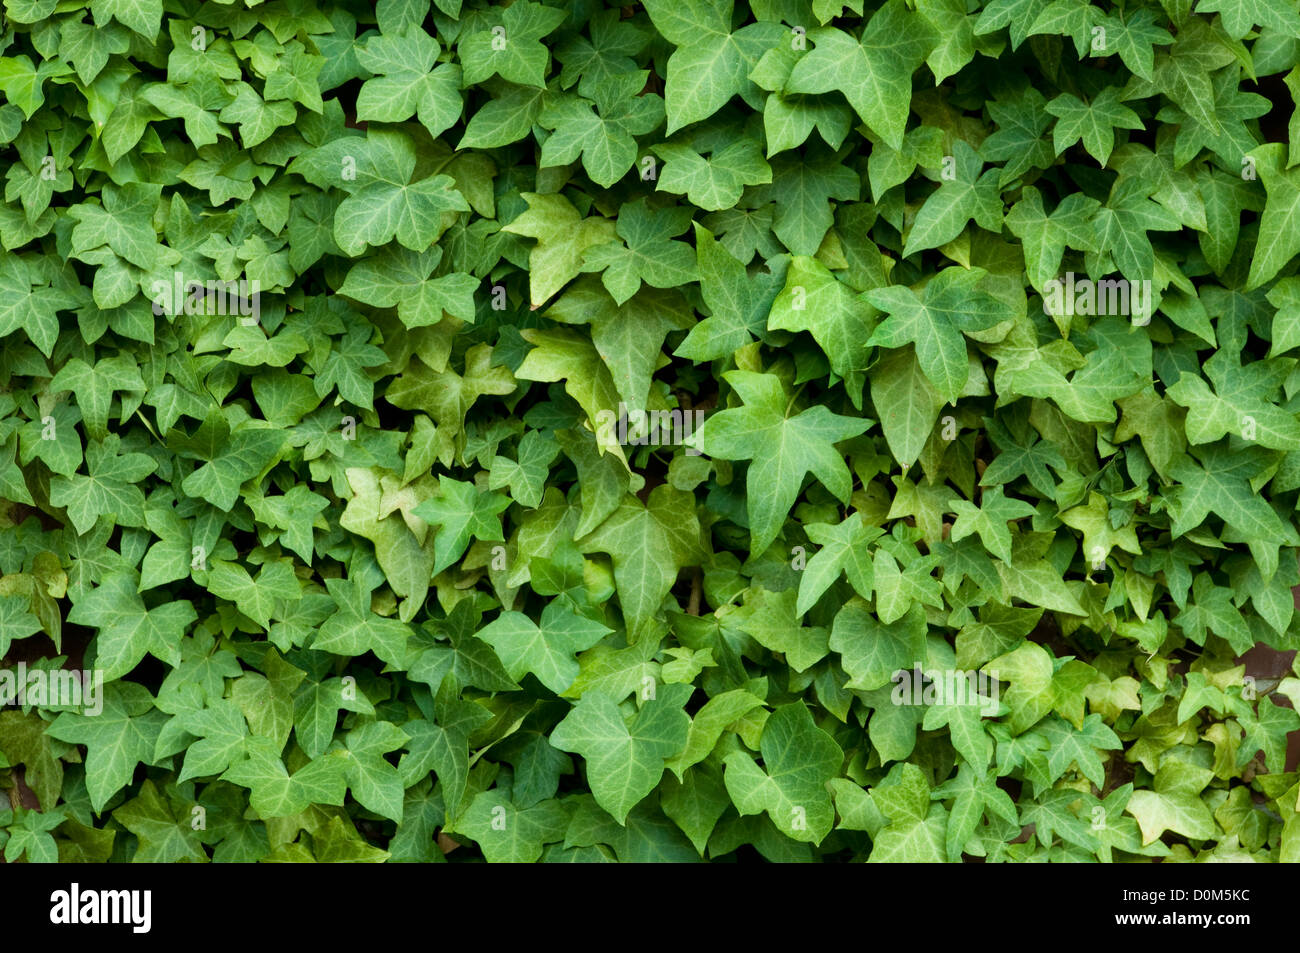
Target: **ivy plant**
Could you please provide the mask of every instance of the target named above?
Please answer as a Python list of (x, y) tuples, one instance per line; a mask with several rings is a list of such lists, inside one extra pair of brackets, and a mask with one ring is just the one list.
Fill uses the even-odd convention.
[(1300, 519), (1300, 4), (1295, 0), (647, 0), (378, 0), (4, 0), (0, 53), (0, 741), (0, 846), (7, 862), (1300, 861)]

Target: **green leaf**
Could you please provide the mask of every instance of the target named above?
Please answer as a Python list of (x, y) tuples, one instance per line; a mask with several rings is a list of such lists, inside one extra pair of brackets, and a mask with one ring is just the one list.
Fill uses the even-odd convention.
[(338, 579), (326, 579), (326, 585), (337, 606), (337, 611), (324, 622), (310, 645), (318, 651), (331, 651), (342, 655), (357, 656), (369, 651), (393, 665), (402, 666), (406, 653), (406, 643), (410, 633), (409, 626), (397, 620), (383, 618), (371, 612), (370, 591), (359, 577), (349, 582)]
[(678, 3), (650, 0), (645, 6), (655, 27), (676, 48), (668, 60), (665, 87), (668, 136), (687, 125), (710, 117), (736, 94), (747, 94), (754, 88), (748, 76), (764, 51), (782, 37), (783, 32), (777, 24), (761, 21), (733, 30), (733, 0), (688, 0)]
[(103, 442), (105, 446), (117, 447), (119, 440), (107, 433), (107, 422), (115, 392), (138, 393), (146, 389), (137, 367), (130, 358), (123, 356), (104, 358), (92, 366), (79, 359), (71, 359), (50, 382), (51, 391), (69, 391), (75, 394), (89, 436)]
[(468, 31), (462, 35), (458, 50), (464, 73), (464, 85), (478, 84), (494, 74), (512, 82), (536, 86), (546, 86), (544, 76), (549, 57), (547, 46), (540, 41), (557, 28), (564, 19), (564, 11), (538, 3), (521, 0), (493, 16), (493, 27)]
[(865, 599), (871, 597), (873, 586), (873, 572), (868, 547), (871, 542), (883, 534), (881, 529), (867, 524), (861, 512), (855, 512), (837, 524), (822, 523), (804, 525), (809, 539), (820, 548), (808, 561), (800, 580), (796, 613), (803, 616), (819, 599), (843, 572), (858, 594)]
[(173, 666), (180, 662), (180, 642), (187, 628), (198, 616), (189, 600), (167, 602), (148, 609), (138, 593), (135, 576), (127, 574), (116, 574), (104, 580), (74, 605), (68, 614), (69, 623), (97, 627), (97, 663), (107, 681), (115, 680), (135, 669), (147, 653)]
[(589, 649), (611, 631), (599, 623), (578, 615), (557, 600), (550, 603), (543, 612), (539, 626), (521, 612), (505, 612), (478, 632), (477, 636), (492, 645), (511, 677), (518, 680), (528, 673), (534, 674), (545, 686), (558, 694), (570, 687), (579, 674), (579, 665), (573, 657), (575, 653)]
[(750, 460), (747, 476), (747, 508), (751, 523), (751, 553), (760, 554), (777, 536), (785, 518), (797, 498), (805, 476), (810, 472), (835, 496), (846, 503), (852, 486), (849, 471), (832, 444), (863, 433), (872, 421), (833, 414), (820, 405), (790, 416), (791, 405), (777, 376), (737, 370), (724, 375), (744, 403), (742, 408), (721, 411), (709, 417), (692, 439), (693, 445), (710, 456), (731, 460)]
[(1003, 208), (998, 187), (998, 173), (991, 169), (981, 174), (982, 162), (978, 154), (964, 142), (957, 142), (951, 159), (952, 177), (945, 175), (939, 187), (923, 204), (906, 239), (904, 256), (946, 244), (958, 236), (969, 221), (975, 221), (981, 228), (1000, 233), (1003, 219)]
[(1058, 118), (1053, 130), (1054, 147), (1058, 155), (1075, 142), (1082, 141), (1084, 148), (1104, 167), (1114, 147), (1114, 128), (1141, 129), (1142, 124), (1138, 115), (1120, 103), (1117, 87), (1108, 86), (1090, 101), (1086, 103), (1070, 93), (1063, 93), (1046, 104), (1046, 110)]
[(1248, 154), (1254, 161), (1267, 198), (1260, 224), (1259, 236), (1246, 285), (1247, 290), (1256, 288), (1277, 275), (1284, 265), (1300, 251), (1300, 239), (1297, 235), (1300, 228), (1300, 171), (1283, 169), (1284, 147), (1279, 144), (1267, 144), (1259, 147)]
[(528, 204), (528, 210), (515, 219), (502, 230), (538, 240), (529, 253), (530, 293), (532, 304), (537, 307), (546, 302), (561, 288), (581, 272), (584, 253), (588, 248), (614, 241), (616, 234), (616, 224), (604, 218), (583, 216), (563, 196), (524, 193), (523, 197)]
[[(1011, 535), (1006, 523), (1032, 515), (1037, 511), (1028, 503), (1021, 500), (1006, 498), (1001, 487), (983, 493), (978, 507), (966, 500), (953, 499), (948, 504), (957, 515), (950, 534), (950, 539), (955, 543), (977, 532), (987, 550), (1007, 564), (1011, 562)], [(1069, 522), (1064, 513), (1061, 519), (1069, 525), (1076, 525)], [(1087, 535), (1085, 535), (1085, 547), (1091, 553), (1093, 548), (1087, 546)]]
[(815, 724), (811, 714), (801, 701), (776, 708), (764, 724), (759, 747), (763, 761), (762, 768), (746, 751), (735, 751), (725, 757), (724, 785), (741, 815), (765, 812), (780, 831), (793, 840), (820, 843), (830, 831), (834, 821), (834, 812), (826, 784), (840, 771), (843, 753), (838, 744)]
[(657, 786), (662, 776), (666, 760), (679, 753), (686, 744), (690, 720), (682, 708), (693, 689), (684, 685), (665, 685), (628, 721), (611, 696), (597, 691), (587, 692), (550, 734), (553, 747), (581, 754), (586, 762), (588, 783), (597, 802), (621, 824), (625, 822), (629, 811)]
[(620, 602), (629, 633), (634, 639), (647, 629), (673, 585), (681, 568), (698, 563), (703, 557), (699, 525), (692, 496), (662, 484), (652, 490), (645, 505), (628, 497), (593, 532), (575, 541), (582, 552), (596, 550), (610, 554)]
[(426, 250), (444, 230), (443, 213), (469, 210), (469, 206), (449, 175), (434, 175), (412, 182), (411, 178), (416, 166), (416, 150), (410, 139), (396, 132), (376, 132), (370, 134), (356, 161), (355, 181), (349, 183), (350, 195), (339, 205), (334, 217), (334, 237), (342, 251), (350, 257), (357, 257), (370, 245), (382, 245), (394, 239), (407, 248), (417, 251)]
[(767, 327), (772, 330), (808, 331), (827, 355), (835, 372), (844, 378), (846, 390), (859, 409), (869, 350), (867, 342), (874, 327), (875, 311), (816, 259), (798, 256), (792, 259), (784, 288), (773, 303), (769, 313)]
[(435, 575), (462, 557), (471, 538), (489, 541), (503, 540), (498, 514), (509, 506), (510, 500), (501, 494), (476, 490), (473, 484), (444, 477), (439, 483), (438, 495), (424, 501), (412, 510), (412, 514), (438, 527), (435, 543), (435, 564), (433, 570)]
[(637, 96), (645, 84), (646, 72), (636, 72), (612, 77), (596, 93), (594, 103), (576, 96), (566, 97), (543, 108), (539, 118), (542, 126), (554, 130), (542, 146), (541, 166), (567, 165), (582, 156), (584, 168), (594, 181), (604, 187), (610, 187), (630, 170), (637, 159), (638, 149), (634, 136), (649, 134), (663, 119), (663, 108), (658, 96)]
[(940, 398), (949, 403), (955, 403), (966, 384), (969, 369), (964, 332), (984, 330), (1007, 318), (1006, 306), (987, 292), (975, 288), (983, 276), (979, 271), (949, 268), (940, 272), (919, 295), (910, 288), (897, 285), (869, 292), (866, 297), (877, 308), (890, 315), (874, 331), (868, 343), (896, 349), (910, 343), (914, 344), (918, 363)]
[(551, 800), (520, 810), (496, 789), (479, 793), (465, 813), (457, 821), (458, 827), (481, 846), (488, 861), (498, 863), (531, 863), (540, 859), (544, 843), (562, 841), (568, 821), (565, 811), (559, 801)]
[(778, 275), (767, 273), (750, 279), (743, 265), (722, 246), (707, 229), (697, 223), (695, 229), (697, 260), (702, 294), (711, 315), (694, 326), (675, 351), (674, 355), (698, 361), (719, 359), (750, 343), (765, 328), (767, 318), (780, 286)]
[(102, 710), (99, 714), (63, 712), (46, 729), (51, 737), (70, 743), (86, 745), (86, 786), (92, 809), (101, 812), (112, 796), (129, 784), (137, 766), (141, 763), (151, 764), (156, 740), (167, 716), (153, 708), (153, 698), (144, 686), (131, 682), (108, 682), (103, 689)]
[(807, 37), (815, 47), (797, 63), (786, 86), (786, 93), (823, 93), (841, 90), (855, 111), (875, 135), (896, 150), (901, 148), (911, 97), (912, 76), (939, 40), (938, 34), (928, 21), (917, 14), (908, 13), (901, 0), (889, 0), (871, 17), (860, 39), (833, 27), (810, 30)]
[(339, 758), (323, 757), (309, 762), (291, 775), (281, 760), (278, 747), (271, 739), (254, 737), (248, 741), (249, 757), (228, 769), (221, 779), (249, 789), (252, 809), (265, 819), (291, 816), (301, 812), (312, 803), (342, 805), (345, 795), (344, 765)]
[(460, 66), (450, 63), (435, 66), (440, 50), (438, 42), (414, 22), (399, 34), (384, 33), (371, 38), (365, 47), (357, 50), (357, 62), (376, 76), (363, 83), (357, 97), (357, 119), (399, 123), (415, 115), (435, 139), (459, 120), (463, 109)]

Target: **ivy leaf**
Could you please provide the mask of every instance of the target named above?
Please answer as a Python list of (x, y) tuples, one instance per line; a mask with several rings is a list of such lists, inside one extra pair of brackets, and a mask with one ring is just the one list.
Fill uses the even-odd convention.
[(1208, 576), (1198, 576), (1194, 585), (1191, 602), (1172, 619), (1194, 643), (1204, 645), (1208, 635), (1212, 633), (1225, 639), (1236, 653), (1245, 653), (1253, 643), (1250, 629), (1238, 609), (1232, 604), (1230, 590), (1214, 585)]
[[(6, 337), (21, 328), (33, 342), (48, 356), (57, 340), (59, 323), (55, 312), (73, 304), (68, 296), (49, 286), (32, 283), (40, 280), (18, 256), (9, 256), (0, 263), (0, 292), (4, 293), (0, 301), (0, 337)], [(68, 370), (66, 364), (58, 373)], [(73, 376), (81, 376), (74, 371)]]
[(915, 344), (917, 361), (940, 398), (954, 404), (965, 386), (969, 372), (964, 332), (984, 330), (1006, 319), (1006, 306), (987, 292), (975, 288), (983, 276), (978, 270), (947, 268), (928, 283), (920, 296), (910, 288), (897, 285), (868, 292), (867, 297), (873, 306), (891, 315), (877, 326), (868, 343), (896, 349), (910, 343)]
[(945, 401), (938, 393), (918, 361), (914, 347), (906, 346), (886, 353), (875, 363), (870, 376), (872, 404), (877, 408), (886, 442), (892, 454), (904, 466), (911, 466), (920, 456), (933, 431)]
[(550, 53), (541, 40), (556, 29), (565, 18), (563, 10), (527, 0), (522, 0), (493, 15), (495, 29), (485, 28), (464, 33), (458, 45), (458, 52), (464, 72), (463, 83), (467, 85), (477, 84), (495, 74), (512, 82), (541, 87), (545, 86), (545, 72)]
[(911, 95), (911, 78), (940, 38), (930, 23), (918, 14), (907, 12), (902, 0), (889, 0), (870, 19), (860, 39), (833, 27), (810, 30), (807, 36), (815, 48), (797, 62), (786, 86), (786, 93), (822, 93), (840, 90), (866, 125), (893, 149), (901, 149)]
[(762, 768), (748, 752), (735, 751), (725, 757), (724, 785), (738, 811), (743, 815), (765, 811), (780, 831), (794, 840), (818, 843), (829, 833), (834, 821), (834, 812), (826, 785), (840, 770), (843, 752), (834, 739), (818, 728), (806, 706), (801, 701), (775, 708), (763, 727), (759, 748), (763, 761)]
[(788, 157), (779, 157), (772, 163), (773, 175), (770, 193), (778, 205), (773, 227), (776, 235), (794, 255), (809, 256), (816, 254), (833, 222), (831, 199), (854, 202), (859, 198), (860, 178), (837, 161), (837, 156), (827, 151), (822, 151), (814, 157), (797, 161)]
[(791, 405), (777, 376), (737, 370), (723, 375), (745, 404), (742, 408), (721, 411), (709, 417), (690, 442), (710, 456), (731, 460), (751, 460), (747, 476), (747, 508), (751, 523), (751, 552), (757, 556), (778, 536), (782, 523), (799, 494), (805, 476), (810, 472), (835, 496), (846, 503), (851, 489), (851, 477), (842, 457), (833, 449), (833, 444), (866, 432), (872, 421), (835, 415), (820, 405), (790, 416)]
[(625, 823), (629, 811), (659, 784), (667, 759), (679, 753), (686, 744), (690, 720), (682, 708), (692, 691), (691, 686), (674, 684), (660, 687), (655, 697), (647, 701), (630, 721), (626, 720), (616, 701), (601, 691), (588, 691), (550, 734), (550, 743), (558, 749), (581, 754), (586, 761), (588, 782), (597, 803), (621, 824)]
[(1047, 759), (1049, 769), (1054, 776), (1062, 775), (1073, 763), (1081, 774), (1099, 787), (1103, 787), (1106, 771), (1099, 751), (1121, 749), (1122, 745), (1117, 735), (1103, 723), (1100, 714), (1092, 713), (1085, 718), (1081, 729), (1077, 730), (1063, 719), (1055, 715), (1050, 716), (1034, 730), (1047, 737), (1049, 743)]
[(1033, 286), (1041, 291), (1058, 274), (1066, 247), (1095, 252), (1099, 250), (1095, 240), (1096, 232), (1092, 219), (1101, 205), (1096, 200), (1080, 193), (1073, 193), (1065, 197), (1049, 215), (1045, 211), (1039, 189), (1028, 185), (1022, 192), (1022, 198), (1006, 215), (1006, 225), (1023, 243), (1027, 274)]
[(615, 241), (616, 223), (600, 217), (583, 217), (564, 196), (524, 193), (522, 197), (528, 204), (528, 210), (514, 219), (503, 231), (538, 239), (537, 243), (529, 252), (530, 298), (534, 306), (541, 306), (582, 270), (584, 252), (590, 247)]
[(1123, 18), (1116, 16), (1104, 16), (1100, 21), (1106, 32), (1106, 49), (1114, 48), (1123, 62), (1134, 74), (1149, 82), (1153, 80), (1154, 46), (1170, 45), (1174, 39), (1168, 31), (1156, 24), (1156, 14), (1152, 9), (1140, 8)]
[(547, 687), (558, 694), (570, 687), (579, 674), (579, 666), (573, 657), (575, 653), (591, 648), (612, 630), (599, 623), (582, 617), (557, 600), (549, 603), (543, 612), (539, 626), (521, 612), (505, 612), (477, 633), (478, 637), (492, 645), (511, 677), (517, 680), (527, 673), (532, 673)]
[(539, 117), (541, 125), (554, 131), (543, 144), (540, 163), (544, 167), (569, 164), (582, 155), (584, 168), (594, 181), (604, 187), (611, 186), (628, 172), (636, 161), (638, 149), (635, 136), (648, 134), (661, 123), (663, 118), (662, 101), (656, 96), (638, 96), (649, 73), (641, 71), (612, 77), (594, 93), (595, 101), (591, 102), (578, 96), (566, 96), (544, 107)]
[(181, 782), (193, 778), (221, 775), (233, 762), (244, 760), (249, 732), (245, 717), (237, 704), (227, 699), (209, 699), (205, 707), (182, 712), (174, 717), (160, 734), (155, 754), (163, 754), (164, 742), (177, 732), (184, 732), (199, 739), (186, 749), (184, 764), (177, 780)]
[(410, 181), (417, 164), (414, 144), (404, 134), (393, 132), (375, 132), (370, 134), (356, 164), (355, 182), (350, 182), (350, 195), (339, 205), (334, 217), (334, 237), (343, 253), (353, 258), (365, 251), (368, 245), (382, 245), (395, 238), (403, 246), (418, 252), (427, 249), (441, 233), (443, 212), (469, 211), (469, 206), (462, 194), (454, 188), (455, 180), (444, 174), (433, 175), (415, 182)]
[(56, 506), (65, 506), (73, 526), (80, 535), (89, 532), (103, 515), (110, 515), (118, 525), (138, 526), (143, 524), (144, 497), (136, 484), (157, 469), (157, 462), (147, 455), (138, 453), (120, 453), (120, 439), (117, 434), (110, 434), (101, 442), (91, 442), (86, 449), (87, 474), (55, 475), (50, 482), (50, 503)]
[(1236, 39), (1243, 37), (1256, 25), (1271, 28), (1285, 34), (1295, 35), (1300, 32), (1300, 15), (1285, 3), (1274, 0), (1249, 0), (1241, 3), (1229, 4), (1221, 0), (1199, 0), (1196, 7), (1197, 13), (1218, 12), (1229, 37)]
[(1186, 456), (1171, 468), (1170, 474), (1180, 485), (1173, 511), (1175, 517), (1170, 530), (1176, 538), (1202, 524), (1210, 513), (1218, 515), (1245, 539), (1261, 544), (1282, 539), (1286, 535), (1281, 521), (1268, 503), (1251, 489), (1249, 479), (1259, 470), (1259, 458), (1250, 454), (1234, 454), (1218, 445), (1209, 445), (1197, 454), (1200, 464)]
[(409, 329), (437, 325), (447, 313), (470, 323), (475, 319), (474, 293), (481, 283), (470, 275), (453, 273), (434, 278), (430, 277), (443, 255), (437, 247), (422, 253), (387, 245), (377, 256), (361, 260), (351, 268), (339, 292), (361, 301), (383, 307), (396, 307), (400, 321)]
[(1277, 704), (1268, 696), (1259, 699), (1254, 718), (1241, 718), (1244, 735), (1237, 756), (1237, 767), (1243, 766), (1258, 752), (1263, 752), (1266, 766), (1270, 772), (1280, 772), (1284, 769), (1287, 751), (1289, 734), (1300, 729), (1300, 717), (1294, 709)]
[(1134, 527), (1130, 525), (1118, 527), (1113, 526), (1109, 506), (1104, 495), (1093, 491), (1089, 496), (1087, 504), (1074, 507), (1061, 513), (1060, 518), (1063, 523), (1083, 533), (1083, 547), (1089, 561), (1095, 565), (1103, 561), (1113, 548), (1117, 546), (1127, 552), (1140, 556), (1141, 550)]
[(248, 504), (258, 522), (279, 531), (278, 535), (282, 544), (301, 557), (304, 562), (311, 564), (314, 550), (313, 531), (317, 518), (330, 504), (325, 497), (313, 492), (303, 485), (295, 485), (283, 494), (249, 498)]
[(803, 615), (819, 600), (824, 592), (844, 573), (857, 593), (865, 599), (871, 597), (873, 586), (872, 563), (868, 555), (870, 543), (884, 532), (878, 527), (868, 525), (862, 513), (856, 511), (837, 524), (822, 523), (805, 525), (805, 529), (811, 541), (820, 547), (808, 561), (800, 581), (796, 611), (797, 615)]
[(466, 812), (456, 821), (459, 829), (481, 846), (489, 862), (504, 863), (533, 863), (541, 857), (544, 843), (562, 841), (569, 819), (560, 802), (552, 799), (521, 810), (496, 789), (478, 793)]
[(180, 643), (187, 627), (198, 618), (194, 608), (189, 600), (178, 600), (147, 608), (137, 589), (136, 577), (126, 574), (116, 574), (104, 580), (74, 605), (68, 614), (69, 623), (97, 627), (97, 664), (103, 669), (105, 681), (117, 679), (135, 669), (147, 653), (174, 667), (180, 662)]
[(329, 804), (342, 806), (346, 788), (343, 763), (336, 757), (323, 757), (310, 761), (291, 775), (281, 759), (278, 746), (270, 738), (254, 737), (248, 740), (249, 757), (228, 769), (220, 779), (250, 789), (249, 804), (264, 819), (292, 816), (299, 813), (312, 804)]
[(1141, 276), (1151, 274), (1154, 266), (1154, 251), (1147, 233), (1152, 230), (1175, 231), (1182, 225), (1174, 214), (1149, 199), (1146, 188), (1140, 181), (1121, 177), (1117, 180), (1107, 201), (1096, 213), (1097, 236), (1096, 245), (1099, 250), (1108, 252), (1123, 276)]
[(136, 683), (111, 681), (104, 684), (102, 710), (99, 714), (61, 712), (47, 729), (49, 735), (58, 740), (87, 746), (86, 769), (86, 787), (93, 811), (101, 812), (112, 796), (129, 784), (139, 763), (151, 764), (156, 740), (168, 716), (153, 708), (153, 698), (145, 687)]
[(1167, 390), (1170, 400), (1189, 409), (1185, 425), (1188, 441), (1195, 444), (1211, 443), (1230, 433), (1237, 435), (1248, 434), (1262, 446), (1282, 450), (1300, 450), (1300, 421), (1270, 402), (1269, 397), (1277, 388), (1279, 367), (1271, 371), (1264, 363), (1253, 363), (1247, 366), (1222, 361), (1215, 357), (1206, 363), (1205, 370), (1215, 385), (1213, 392), (1201, 377), (1183, 372), (1176, 384)]
[(1087, 800), (1076, 791), (1056, 789), (1045, 793), (1042, 798), (1030, 803), (1020, 802), (1021, 823), (1034, 824), (1040, 844), (1049, 845), (1058, 835), (1065, 844), (1073, 844), (1091, 852), (1099, 846), (1097, 836), (1093, 831), (1090, 822), (1083, 819), (1091, 814), (1082, 803)]
[(245, 148), (251, 148), (267, 140), (277, 128), (292, 124), (298, 116), (293, 103), (283, 101), (265, 102), (255, 89), (247, 83), (239, 83), (236, 87), (234, 100), (221, 110), (220, 119), (224, 122), (238, 123), (240, 127), (240, 136)]
[(96, 27), (107, 26), (110, 16), (146, 39), (153, 40), (159, 32), (163, 10), (162, 0), (96, 0), (91, 5)]
[(1100, 11), (1088, 3), (1077, 0), (1052, 0), (1034, 19), (1028, 35), (1063, 35), (1073, 39), (1077, 55), (1081, 58), (1087, 54), (1092, 40), (1091, 30), (1101, 18)]
[(649, 0), (645, 7), (660, 34), (677, 47), (668, 60), (665, 87), (668, 136), (692, 123), (708, 118), (738, 93), (744, 95), (755, 89), (748, 77), (762, 53), (782, 38), (783, 31), (778, 24), (762, 21), (733, 30), (733, 0), (687, 0), (683, 3)]
[(1193, 839), (1201, 840), (1214, 837), (1217, 830), (1213, 815), (1198, 793), (1211, 773), (1190, 766), (1182, 767), (1176, 764), (1164, 766), (1157, 772), (1153, 790), (1134, 790), (1124, 810), (1136, 819), (1141, 830), (1143, 846), (1150, 844), (1168, 830)]
[(943, 245), (955, 239), (971, 220), (989, 231), (1000, 232), (1003, 220), (1003, 208), (998, 186), (998, 171), (991, 169), (981, 174), (982, 162), (978, 154), (966, 143), (960, 141), (954, 145), (952, 179), (945, 179), (923, 204), (906, 239), (904, 256)]
[(557, 443), (536, 431), (529, 431), (520, 440), (516, 461), (501, 455), (494, 456), (489, 476), (489, 489), (509, 488), (510, 494), (514, 501), (528, 507), (536, 507), (541, 503), (544, 491), (544, 485), (551, 464), (561, 449)]
[(32, 602), (28, 596), (0, 595), (0, 658), (7, 656), (11, 643), (42, 631), (41, 623), (29, 610)]
[(1007, 563), (1011, 562), (1011, 535), (1007, 525), (1008, 521), (1035, 515), (1035, 508), (1026, 501), (1005, 497), (1002, 486), (983, 492), (979, 506), (959, 498), (951, 500), (948, 505), (957, 514), (949, 538), (955, 543), (977, 532), (987, 550)]
[(25, 855), (29, 863), (58, 863), (58, 851), (55, 839), (49, 834), (66, 820), (64, 810), (47, 813), (20, 809), (14, 823), (9, 829), (8, 839), (4, 845), (4, 855), (6, 863), (13, 863)]
[(778, 276), (769, 272), (750, 279), (744, 267), (702, 226), (697, 223), (695, 229), (697, 259), (702, 293), (711, 315), (694, 326), (673, 354), (698, 361), (713, 360), (726, 356), (749, 343), (762, 332), (780, 284)]
[(861, 396), (869, 350), (867, 342), (874, 327), (875, 311), (815, 258), (797, 256), (791, 259), (784, 288), (772, 304), (766, 325), (771, 330), (809, 331), (828, 357), (832, 367), (844, 380), (846, 389), (857, 408), (861, 409)]
[(860, 602), (850, 602), (836, 613), (828, 647), (841, 655), (841, 664), (850, 678), (846, 687), (869, 692), (887, 685), (895, 672), (908, 669), (923, 660), (925, 631), (923, 612), (918, 608), (904, 614), (905, 622), (885, 624), (868, 612)]
[(964, 763), (959, 765), (957, 775), (934, 789), (931, 795), (937, 799), (954, 799), (945, 831), (946, 856), (949, 862), (958, 862), (965, 847), (985, 815), (1000, 817), (1019, 828), (1019, 815), (1009, 795), (996, 785), (996, 771)]
[(460, 558), (469, 544), (471, 537), (488, 541), (499, 541), (503, 539), (498, 515), (511, 504), (509, 498), (494, 492), (479, 492), (472, 483), (459, 481), (444, 476), (439, 482), (439, 495), (426, 500), (412, 510), (413, 515), (439, 527), (435, 540), (435, 563), (433, 571), (435, 576)]
[(27, 55), (19, 55), (15, 57), (0, 57), (0, 87), (9, 102), (21, 109), (25, 117), (31, 119), (45, 102), (44, 83), (49, 77), (64, 75), (71, 72), (67, 65), (55, 60), (47, 60), (35, 65)]
[(655, 146), (653, 151), (665, 161), (659, 176), (657, 188), (662, 191), (685, 195), (694, 204), (706, 210), (728, 209), (738, 201), (746, 186), (771, 183), (772, 171), (755, 142), (743, 139), (712, 151), (707, 159), (692, 147), (681, 143), (667, 143)]
[(271, 616), (285, 602), (296, 601), (302, 597), (301, 586), (288, 561), (277, 561), (265, 563), (258, 572), (255, 580), (243, 566), (221, 560), (213, 560), (208, 577), (208, 588), (214, 595), (233, 602), (243, 614), (264, 628), (269, 628)]
[[(677, 210), (653, 208), (644, 199), (623, 206), (619, 212), (616, 229), (619, 240), (587, 248), (584, 254), (583, 272), (601, 272), (602, 282), (618, 306), (623, 305), (636, 294), (643, 282), (655, 288), (672, 288), (697, 279), (695, 257), (689, 245), (673, 238), (689, 228), (689, 218)], [(642, 402), (634, 402), (632, 406), (640, 406)]]
[(380, 658), (396, 666), (402, 666), (411, 629), (403, 622), (378, 616), (371, 611), (371, 591), (359, 577), (349, 581), (331, 578), (324, 581), (338, 608), (322, 625), (310, 645), (318, 651), (331, 651), (341, 655), (357, 656), (371, 650)]
[(457, 700), (455, 680), (446, 680), (434, 697), (435, 722), (425, 718), (414, 719), (401, 727), (410, 738), (398, 767), (404, 785), (409, 786), (433, 768), (447, 803), (460, 804), (470, 773), (468, 738), (493, 716), (479, 704)]
[(645, 505), (626, 497), (607, 519), (588, 535), (575, 541), (582, 552), (597, 550), (611, 555), (619, 597), (630, 635), (635, 639), (648, 627), (674, 583), (681, 568), (696, 563), (703, 558), (699, 525), (692, 496), (661, 484), (652, 490)]
[(405, 732), (389, 721), (373, 721), (349, 732), (345, 739), (347, 758), (343, 769), (349, 788), (362, 806), (383, 816), (401, 822), (403, 815), (404, 787), (398, 769), (386, 761), (382, 755), (404, 746), (409, 739)]
[(233, 433), (228, 441), (205, 457), (205, 461), (182, 481), (181, 487), (186, 493), (202, 498), (223, 511), (230, 511), (238, 500), (241, 485), (263, 471), (281, 452), (285, 439), (283, 432), (250, 426)]
[(1118, 87), (1107, 86), (1087, 103), (1072, 94), (1064, 92), (1046, 104), (1046, 110), (1058, 118), (1053, 130), (1054, 147), (1058, 156), (1072, 144), (1081, 140), (1088, 153), (1098, 160), (1100, 165), (1105, 166), (1114, 147), (1114, 128), (1131, 129), (1142, 129), (1142, 122), (1135, 112), (1120, 104)]
[(373, 707), (365, 696), (357, 693), (354, 687), (335, 677), (319, 682), (305, 682), (293, 697), (295, 738), (310, 758), (320, 757), (334, 737), (339, 712), (344, 710), (373, 715)]
[(437, 138), (460, 119), (463, 107), (461, 92), (461, 67), (453, 63), (443, 63), (435, 67), (440, 50), (437, 40), (430, 36), (415, 22), (398, 34), (383, 33), (370, 39), (364, 48), (357, 49), (357, 62), (376, 76), (364, 82), (357, 96), (356, 110), (358, 120), (376, 120), (384, 122), (401, 122), (416, 114), (433, 138)]
[(1285, 170), (1283, 158), (1285, 149), (1281, 144), (1266, 144), (1248, 154), (1255, 162), (1267, 199), (1261, 220), (1258, 240), (1246, 284), (1246, 290), (1254, 289), (1276, 276), (1283, 266), (1300, 251), (1300, 173), (1295, 170)]
[(828, 649), (827, 631), (824, 627), (800, 625), (796, 608), (797, 593), (792, 588), (775, 594), (764, 588), (756, 587), (749, 590), (743, 606), (720, 613), (724, 627), (736, 628), (750, 636), (759, 644), (772, 651), (782, 653), (795, 671), (804, 672), (827, 655)]
[(70, 391), (76, 394), (88, 435), (96, 440), (103, 441), (105, 446), (117, 447), (119, 442), (115, 435), (111, 440), (107, 430), (107, 421), (115, 392), (138, 393), (146, 389), (138, 368), (129, 357), (116, 356), (99, 360), (92, 366), (77, 358), (70, 360), (49, 383), (52, 391)]
[(983, 9), (973, 28), (975, 35), (984, 35), (1008, 26), (1013, 50), (1019, 47), (1029, 35), (1029, 30), (1036, 21), (1040, 12), (1047, 6), (1050, 0), (992, 0)]

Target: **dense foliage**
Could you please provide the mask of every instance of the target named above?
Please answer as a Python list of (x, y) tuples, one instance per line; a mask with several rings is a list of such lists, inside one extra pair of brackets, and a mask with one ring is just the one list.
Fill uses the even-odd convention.
[[(1300, 7), (1295, 0), (749, 0), (646, 0), (641, 4), (361, 0), (6, 0), (0, 47), (0, 139), (6, 174), (0, 228), (0, 657), (34, 681), (0, 713), (0, 837), (6, 859), (122, 861), (1095, 860), (1300, 860), (1300, 779), (1287, 740), (1297, 738), (1300, 427)], [(80, 700), (52, 671), (88, 672)]]

